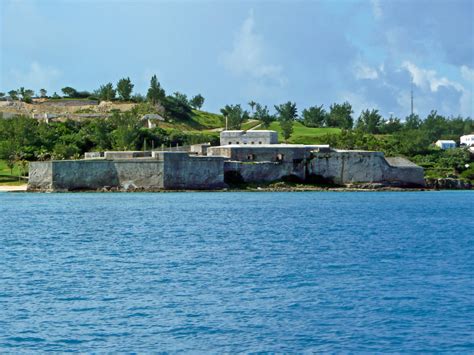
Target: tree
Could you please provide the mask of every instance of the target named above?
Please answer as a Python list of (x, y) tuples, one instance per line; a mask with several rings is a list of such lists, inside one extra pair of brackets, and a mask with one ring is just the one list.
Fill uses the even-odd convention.
[(440, 139), (442, 134), (446, 133), (448, 126), (446, 118), (438, 114), (436, 110), (432, 110), (425, 120), (422, 123), (420, 128), (421, 128), (427, 131), (430, 138), (433, 141)]
[(47, 90), (43, 88), (41, 89), (40, 90), (40, 96), (43, 98), (45, 98), (47, 94)]
[(181, 120), (187, 120), (191, 118), (192, 111), (190, 106), (184, 100), (180, 99), (175, 96), (168, 96), (162, 99), (161, 100), (161, 104), (165, 107), (166, 114), (169, 118), (173, 118)]
[(391, 134), (393, 133), (401, 130), (403, 126), (401, 123), (399, 118), (392, 118), (392, 116), (389, 120), (385, 121), (383, 121), (380, 127), (380, 133), (385, 134)]
[(187, 100), (187, 95), (179, 92), (174, 92), (173, 94), (175, 99), (179, 102), (185, 105), (189, 105), (188, 98)]
[(321, 106), (314, 106), (309, 108), (302, 111), (303, 120), (303, 124), (308, 127), (323, 127), (323, 126), (327, 119), (327, 113), (324, 109), (322, 104)]
[(16, 161), (16, 157), (13, 153), (13, 155), (9, 155), (7, 161), (7, 166), (10, 170), (10, 175), (13, 175), (13, 169), (15, 166)]
[(52, 96), (52, 98), (57, 99), (61, 98), (60, 97), (55, 91)]
[(19, 95), (20, 94), (22, 101), (29, 103), (32, 101), (32, 96), (34, 96), (34, 91), (30, 89), (25, 89), (24, 87), (20, 87), (20, 88), (18, 91)]
[(274, 107), (278, 114), (278, 118), (282, 132), (282, 133), (286, 143), (293, 132), (293, 124), (297, 116), (297, 112), (296, 103), (288, 102)]
[(414, 114), (410, 114), (410, 115), (406, 117), (405, 121), (404, 128), (408, 130), (418, 129), (419, 128), (421, 124), (421, 120), (418, 115)]
[(61, 90), (66, 97), (73, 98), (77, 97), (77, 90), (71, 87), (65, 87), (61, 89)]
[(127, 78), (123, 78), (118, 81), (117, 86), (117, 91), (118, 95), (121, 100), (126, 101), (130, 100), (132, 91), (134, 86), (131, 82), (130, 78), (128, 76)]
[(356, 129), (360, 130), (366, 133), (376, 134), (380, 133), (380, 129), (383, 122), (383, 117), (379, 114), (378, 110), (373, 110), (369, 111), (369, 109), (362, 111), (357, 121), (356, 125)]
[(353, 121), (352, 114), (353, 113), (352, 106), (347, 101), (342, 104), (338, 104), (334, 103), (334, 104), (330, 106), (330, 111), (327, 116), (326, 126), (331, 127), (338, 127), (344, 129), (351, 129), (353, 125)]
[(4, 92), (0, 92), (0, 99), (4, 98), (5, 97), (5, 93)]
[(116, 150), (135, 150), (138, 142), (140, 122), (139, 119), (129, 112), (121, 113), (115, 112), (111, 118), (111, 122), (115, 128), (112, 133), (112, 148)]
[(115, 99), (116, 93), (116, 92), (113, 87), (113, 84), (109, 82), (105, 85), (100, 86), (98, 93), (99, 99), (102, 101), (110, 101), (114, 99)]
[(255, 107), (257, 104), (256, 102), (252, 100), (252, 102), (251, 100), (248, 104), (251, 108), (252, 112), (253, 112)]
[(150, 82), (150, 88), (148, 89), (147, 96), (148, 101), (149, 101), (154, 105), (161, 101), (165, 98), (165, 91), (161, 86), (158, 80), (156, 75), (153, 75)]
[(203, 96), (199, 94), (196, 94), (189, 102), (189, 104), (195, 109), (196, 109), (200, 110), (205, 100)]
[(133, 102), (140, 103), (145, 101), (145, 97), (141, 94), (139, 93), (135, 93), (137, 94), (132, 95), (131, 99)]
[(25, 90), (24, 95), (24, 99), (23, 97), (24, 102), (30, 103), (32, 102), (32, 98), (34, 95), (34, 91), (30, 89), (26, 89), (28, 90)]
[(220, 110), (224, 117), (227, 121), (227, 129), (240, 129), (242, 124), (245, 120), (249, 118), (249, 114), (248, 111), (242, 109), (241, 104), (235, 105), (227, 105)]
[(15, 90), (10, 90), (8, 93), (12, 100), (17, 100), (18, 98), (18, 92)]
[(255, 109), (254, 118), (261, 121), (264, 128), (268, 128), (273, 121), (275, 120), (275, 116), (271, 114), (270, 113), (267, 107), (268, 106), (263, 106), (257, 103)]

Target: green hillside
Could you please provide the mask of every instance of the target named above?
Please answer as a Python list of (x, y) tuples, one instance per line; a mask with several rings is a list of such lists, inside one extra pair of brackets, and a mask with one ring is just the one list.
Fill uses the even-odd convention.
[[(341, 132), (341, 128), (313, 128), (304, 126), (301, 122), (295, 121), (293, 128), (293, 133), (289, 139), (287, 143), (304, 144), (317, 144), (321, 142), (318, 139), (318, 138), (327, 134), (337, 134)], [(268, 129), (277, 131), (279, 134), (279, 138), (280, 142), (284, 142), (280, 126), (278, 122), (273, 122)], [(257, 129), (265, 129), (260, 127)]]

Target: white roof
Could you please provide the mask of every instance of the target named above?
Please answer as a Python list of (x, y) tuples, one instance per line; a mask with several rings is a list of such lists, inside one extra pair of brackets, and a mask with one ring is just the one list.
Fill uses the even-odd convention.
[(251, 132), (268, 133), (277, 133), (276, 131), (270, 130), (223, 130), (225, 131), (221, 131), (221, 133), (238, 133)]
[(435, 143), (444, 143), (455, 144), (457, 143), (453, 140), (439, 140)]

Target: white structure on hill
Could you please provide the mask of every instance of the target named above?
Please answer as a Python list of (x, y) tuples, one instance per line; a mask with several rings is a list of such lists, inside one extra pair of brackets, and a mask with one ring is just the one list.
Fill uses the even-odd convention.
[(276, 131), (268, 130), (250, 130), (246, 131), (242, 130), (225, 130), (220, 133), (220, 146), (229, 145), (246, 145), (269, 144), (278, 144), (278, 134)]
[(141, 117), (141, 121), (144, 122), (145, 122), (147, 128), (152, 129), (156, 127), (158, 121), (165, 121), (165, 120), (161, 115), (157, 114), (146, 114)]
[(447, 149), (455, 148), (456, 146), (456, 142), (452, 140), (439, 140), (437, 141), (436, 141), (435, 145), (439, 147), (439, 148), (444, 150)]
[(467, 135), (460, 136), (460, 145), (464, 145), (468, 147), (474, 146), (474, 133)]

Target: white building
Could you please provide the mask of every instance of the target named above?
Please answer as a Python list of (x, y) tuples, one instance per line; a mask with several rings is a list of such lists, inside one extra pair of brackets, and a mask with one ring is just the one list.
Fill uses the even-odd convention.
[(474, 146), (474, 133), (467, 135), (460, 136), (460, 145), (464, 145), (468, 147), (473, 146)]
[(439, 140), (437, 141), (436, 141), (435, 145), (439, 147), (439, 148), (444, 150), (447, 149), (455, 148), (456, 146), (456, 142), (452, 140)]
[(272, 144), (278, 144), (278, 134), (276, 131), (266, 130), (250, 130), (246, 131), (242, 130), (228, 130), (220, 132), (220, 145), (241, 145)]

